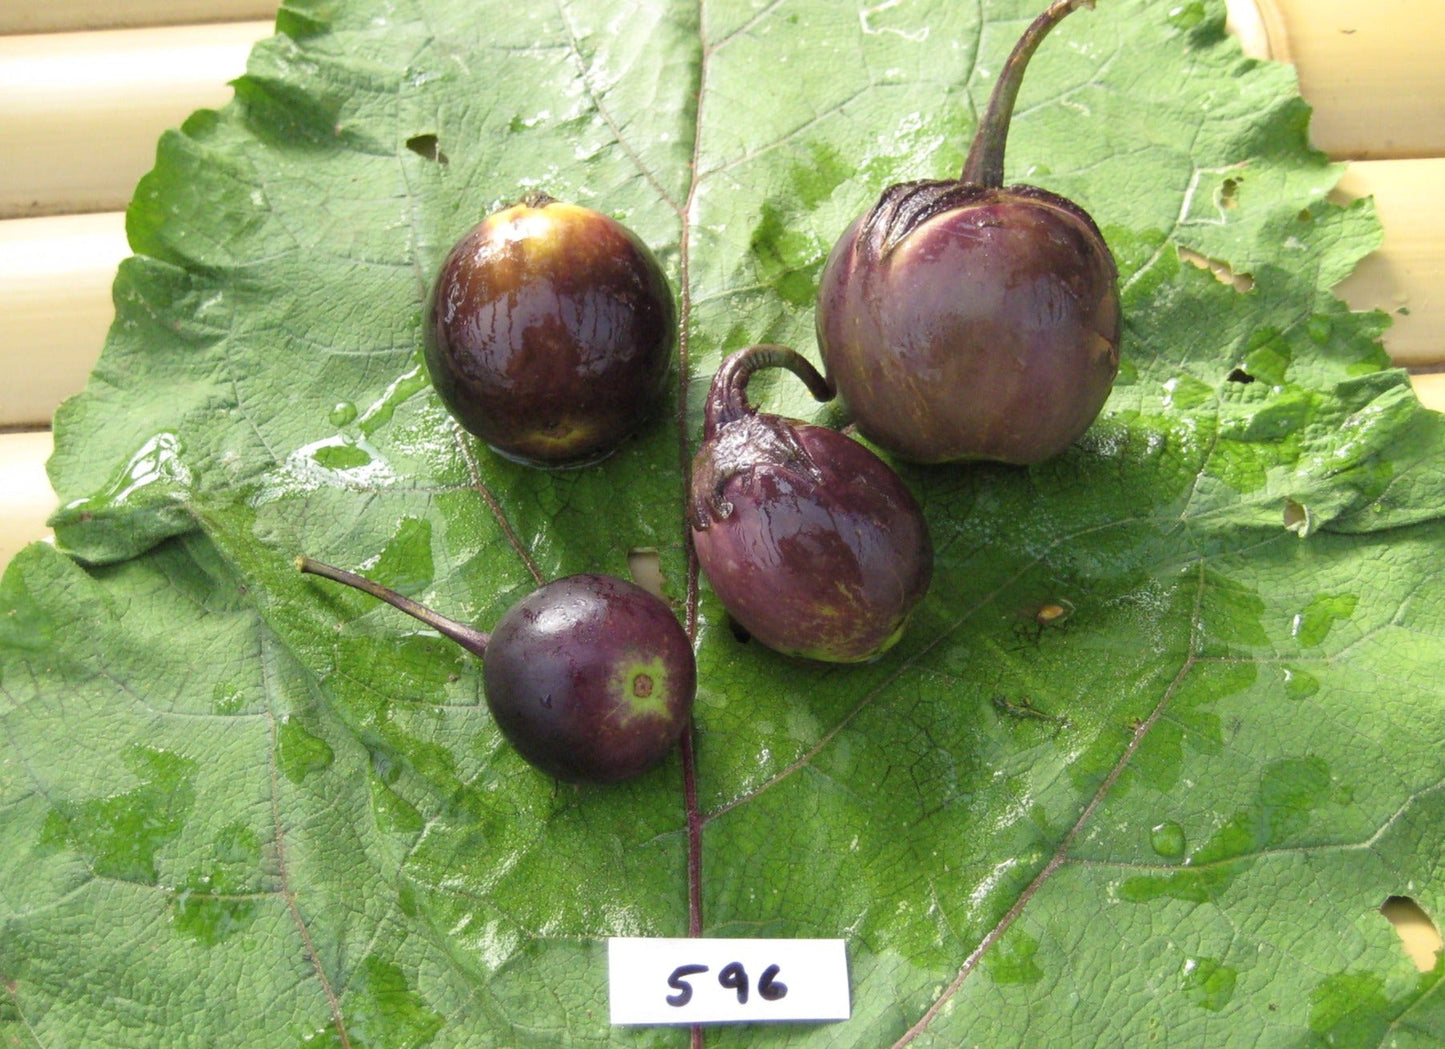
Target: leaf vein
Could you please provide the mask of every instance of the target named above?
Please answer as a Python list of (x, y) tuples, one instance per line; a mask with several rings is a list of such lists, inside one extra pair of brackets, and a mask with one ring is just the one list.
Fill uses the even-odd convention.
[(306, 956), (311, 963), (328, 1003), (341, 1049), (351, 1049), (351, 1042), (342, 1014), (338, 997), (319, 955), (291, 883), (286, 847), (286, 833), (280, 806), (280, 780), (277, 755), (279, 745), (278, 720), (272, 701), (274, 694), (270, 660), (266, 658), (266, 641), (264, 635), (261, 642), (262, 657), (260, 661), (264, 692), (271, 715), (269, 722), (270, 739), (267, 754), (271, 810), (280, 893), (301, 938)]
[(955, 977), (918, 1020), (894, 1044), (892, 1049), (902, 1049), (923, 1033), (961, 988), (992, 944), (998, 941), (1020, 916), (1037, 893), (1068, 860), (1070, 847), (1106, 798), (1151, 729), (1164, 715), (1170, 703), (1196, 662), (1202, 621), (1202, 603), (1206, 582), (1204, 563), (1200, 560), (1191, 627), (1190, 653), (1150, 714), (1138, 723), (1119, 757), (1046, 863), (1024, 889), (1006, 913), (983, 937), (965, 959)]
[(480, 468), (472, 452), (469, 439), (459, 425), (453, 424), (453, 432), (458, 448), (466, 463), (472, 482), (472, 486), (492, 514), (507, 541), (535, 582), (539, 586), (545, 582), (545, 578), (531, 553), (521, 541), (499, 500), (482, 478)]
[(583, 54), (573, 21), (563, 0), (556, 0), (557, 12), (568, 34), (568, 52), (575, 60), (583, 86), (596, 111), (607, 126), (614, 139), (642, 176), (669, 208), (681, 215), (682, 208), (630, 142), (608, 106), (604, 103), (601, 89), (595, 84), (592, 72)]

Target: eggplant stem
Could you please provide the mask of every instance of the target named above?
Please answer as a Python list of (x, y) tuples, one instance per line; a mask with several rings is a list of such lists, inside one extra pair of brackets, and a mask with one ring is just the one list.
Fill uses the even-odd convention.
[(416, 618), (481, 657), (490, 639), (488, 634), (441, 615), (393, 590), (357, 574), (304, 556), (296, 557), (295, 565), (299, 571), (320, 576), (362, 591)]
[(755, 412), (746, 395), (748, 380), (757, 371), (775, 367), (785, 368), (801, 379), (816, 399), (825, 402), (832, 399), (835, 394), (833, 386), (805, 357), (788, 347), (775, 344), (757, 344), (732, 354), (726, 358), (714, 377), (704, 408), (704, 440), (711, 438), (721, 426)]
[(1094, 0), (1056, 0), (1030, 24), (1007, 59), (991, 94), (987, 108), (974, 137), (960, 177), (960, 182), (1001, 189), (1003, 183), (1004, 159), (1007, 137), (1017, 95), (1028, 63), (1043, 38), (1066, 16), (1079, 7), (1094, 8)]
[(517, 203), (531, 209), (540, 209), (552, 204), (558, 203), (557, 199), (542, 191), (533, 189), (527, 192)]

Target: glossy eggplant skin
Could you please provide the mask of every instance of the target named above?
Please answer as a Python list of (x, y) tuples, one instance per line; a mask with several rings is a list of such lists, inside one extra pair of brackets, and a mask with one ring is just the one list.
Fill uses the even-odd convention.
[(502, 733), (527, 762), (557, 778), (577, 782), (609, 783), (629, 778), (658, 765), (675, 746), (688, 723), (696, 689), (696, 669), (692, 647), (679, 621), (664, 601), (628, 581), (607, 575), (579, 574), (548, 583), (514, 605), (493, 629), (483, 662), (483, 685), (490, 710)]
[(754, 347), (730, 357), (716, 375), (705, 412), (705, 436), (692, 464), (689, 521), (699, 565), (722, 606), (753, 639), (784, 654), (828, 662), (857, 663), (880, 657), (899, 640), (914, 609), (927, 592), (934, 556), (930, 537), (919, 503), (891, 467), (864, 445), (834, 430), (753, 410), (742, 393), (749, 373), (758, 367), (785, 366), (804, 378), (816, 394), (832, 395), (820, 375), (794, 352), (780, 347)]
[(424, 361), (438, 395), (460, 424), (507, 458), (543, 466), (577, 466), (603, 458), (654, 415), (662, 402), (676, 337), (676, 309), (666, 277), (648, 247), (620, 223), (597, 211), (535, 195), (489, 216), (464, 235), (447, 256), (434, 283), (424, 321)]
[(923, 464), (983, 459), (1029, 465), (1057, 455), (1084, 433), (1106, 402), (1119, 365), (1120, 313), (1116, 266), (1103, 238), (1087, 212), (1066, 199), (1032, 186), (994, 188), (947, 181), (895, 185), (839, 239), (822, 272), (815, 323), (826, 372), (864, 435), (897, 456)]

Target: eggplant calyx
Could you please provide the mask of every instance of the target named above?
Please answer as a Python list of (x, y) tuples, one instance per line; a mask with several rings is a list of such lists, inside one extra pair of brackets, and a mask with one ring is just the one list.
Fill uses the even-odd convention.
[(689, 523), (699, 531), (730, 517), (734, 508), (724, 492), (734, 477), (745, 477), (744, 484), (761, 468), (788, 475), (810, 490), (824, 481), (822, 473), (803, 444), (791, 422), (775, 415), (752, 412), (725, 423), (716, 429), (697, 457), (692, 484), (693, 497), (689, 510)]

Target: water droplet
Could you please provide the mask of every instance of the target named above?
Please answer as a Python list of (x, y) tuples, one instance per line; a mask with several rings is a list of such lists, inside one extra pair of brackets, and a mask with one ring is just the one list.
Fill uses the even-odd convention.
[(371, 573), (373, 578), (383, 580), (391, 587), (408, 596), (415, 596), (432, 583), (435, 572), (432, 548), (432, 526), (428, 520), (412, 517), (400, 519), (395, 533), (382, 550)]
[(358, 414), (356, 406), (351, 401), (339, 401), (332, 408), (328, 416), (330, 423), (335, 426), (340, 427), (345, 426), (354, 421)]
[(173, 900), (171, 922), (175, 929), (202, 944), (213, 945), (248, 929), (256, 915), (255, 876), (263, 854), (260, 840), (250, 828), (240, 823), (233, 823), (222, 829), (200, 865), (193, 867), (181, 883)]
[(1022, 930), (1010, 930), (1010, 934), (996, 945), (993, 951), (985, 957), (985, 967), (996, 984), (1033, 984), (1039, 982), (1045, 974), (1036, 961), (1039, 946), (1039, 942)]
[(47, 846), (65, 844), (84, 857), (97, 877), (148, 885), (157, 885), (159, 873), (158, 852), (181, 834), (195, 801), (194, 783), (199, 767), (197, 762), (163, 749), (133, 746), (121, 753), (121, 759), (138, 785), (127, 791), (82, 801), (59, 800), (46, 822), (41, 841)]
[(372, 458), (365, 449), (349, 444), (322, 445), (313, 451), (312, 456), (318, 465), (328, 470), (339, 471), (357, 470), (371, 464)]
[(301, 447), (288, 455), (285, 462), (265, 479), (256, 495), (256, 502), (260, 504), (327, 486), (359, 487), (364, 486), (381, 487), (395, 482), (396, 475), (379, 451), (365, 441), (342, 435), (336, 435)]
[(359, 426), (363, 434), (369, 436), (390, 421), (397, 407), (416, 394), (430, 386), (430, 379), (422, 365), (418, 364), (401, 375), (385, 390), (380, 398), (368, 407), (360, 419)]
[(1214, 391), (1201, 380), (1186, 374), (1170, 378), (1163, 383), (1164, 394), (1163, 405), (1168, 408), (1186, 411), (1199, 407), (1209, 402), (1214, 397)]
[(1315, 596), (1304, 609), (1293, 617), (1291, 624), (1291, 636), (1295, 638), (1305, 647), (1313, 647), (1322, 643), (1336, 623), (1348, 619), (1353, 615), (1358, 603), (1358, 595), (1346, 594), (1322, 594)]
[(1210, 958), (1186, 959), (1181, 976), (1180, 983), (1185, 999), (1202, 1009), (1213, 1012), (1221, 1011), (1232, 998), (1237, 983), (1237, 973), (1235, 969)]
[(1314, 1044), (1332, 1045), (1355, 1044), (1389, 1044), (1387, 1016), (1393, 1011), (1383, 976), (1375, 972), (1354, 970), (1341, 972), (1327, 977), (1309, 993), (1310, 1010), (1308, 1020), (1309, 1030), (1319, 1037)]
[(1293, 668), (1286, 667), (1283, 672), (1285, 694), (1288, 699), (1295, 700), (1301, 700), (1309, 697), (1318, 692), (1320, 687), (1317, 679), (1310, 674)]
[(179, 502), (192, 481), (192, 476), (183, 459), (184, 449), (176, 434), (165, 432), (149, 438), (104, 488), (89, 497), (74, 501), (63, 508), (61, 513), (73, 516), (84, 514), (94, 515), (123, 508), (130, 504), (143, 505), (165, 502)]
[(1181, 29), (1190, 29), (1201, 23), (1206, 16), (1205, 6), (1198, 0), (1193, 0), (1191, 2), (1174, 7), (1168, 14), (1167, 19), (1170, 24)]
[(1160, 856), (1171, 859), (1180, 857), (1185, 853), (1186, 839), (1182, 826), (1174, 821), (1165, 821), (1151, 828), (1151, 844), (1155, 852)]
[(225, 715), (236, 714), (246, 706), (246, 699), (244, 691), (240, 686), (229, 682), (217, 682), (213, 689), (213, 708), (216, 714)]
[(287, 717), (282, 720), (277, 733), (276, 752), (277, 765), (290, 782), (299, 784), (310, 774), (321, 771), (329, 767), (334, 759), (334, 752), (327, 742), (308, 732), (294, 719)]
[(371, 785), (372, 789), (372, 808), (377, 827), (383, 831), (408, 834), (420, 831), (425, 826), (425, 820), (419, 811), (401, 796), (373, 778)]

